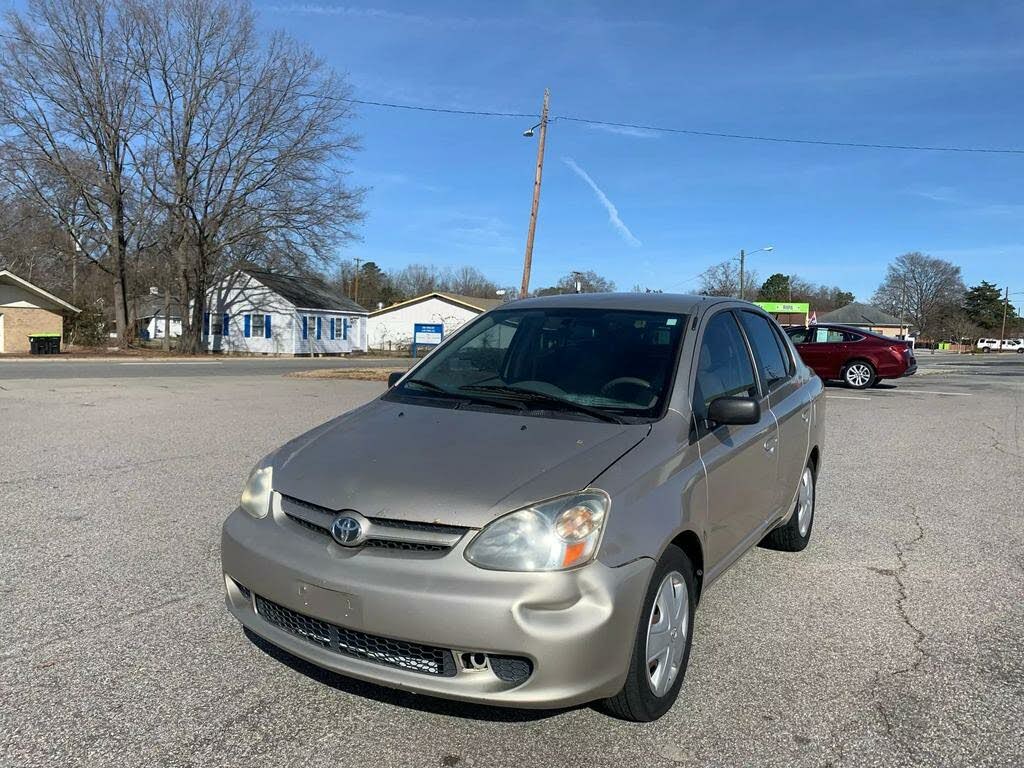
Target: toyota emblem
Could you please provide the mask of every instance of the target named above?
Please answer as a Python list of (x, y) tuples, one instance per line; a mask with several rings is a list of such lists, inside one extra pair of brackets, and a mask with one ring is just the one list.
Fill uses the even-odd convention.
[(345, 515), (340, 515), (334, 521), (331, 530), (331, 534), (335, 541), (342, 546), (351, 547), (361, 544), (365, 538), (362, 525), (359, 520), (351, 516)]

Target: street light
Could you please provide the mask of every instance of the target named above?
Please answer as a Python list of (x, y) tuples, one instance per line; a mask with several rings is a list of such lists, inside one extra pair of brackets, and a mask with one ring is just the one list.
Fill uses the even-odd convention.
[(549, 105), (550, 90), (545, 89), (540, 122), (523, 132), (523, 136), (527, 138), (533, 137), (535, 129), (539, 128), (539, 135), (535, 179), (524, 261), (523, 273), (520, 296), (524, 298), (528, 296), (529, 285), (532, 262), (532, 255), (541, 188)]
[(745, 257), (760, 252), (769, 252), (774, 250), (774, 246), (768, 245), (748, 253), (741, 249), (739, 256), (740, 271), (739, 272), (739, 286), (740, 300), (744, 300), (745, 287), (744, 283), (745, 273)]

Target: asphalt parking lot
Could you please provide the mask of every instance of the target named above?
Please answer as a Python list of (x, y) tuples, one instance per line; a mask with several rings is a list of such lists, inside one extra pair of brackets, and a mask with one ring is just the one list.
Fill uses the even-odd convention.
[(814, 538), (804, 554), (752, 551), (708, 592), (701, 603), (689, 672), (678, 704), (662, 721), (640, 726), (616, 721), (589, 707), (553, 712), (501, 710), (423, 698), (325, 674), (249, 640), (223, 607), (218, 533), (252, 463), (278, 443), (380, 393), (381, 383), (337, 380), (298, 380), (260, 372), (224, 374), (208, 365), (110, 375), (109, 366), (51, 374), (61, 363), (0, 363), (0, 765), (7, 766), (280, 766), (865, 765), (1020, 766), (1024, 754), (1024, 356), (923, 355), (919, 376), (864, 393), (829, 386), (827, 435)]

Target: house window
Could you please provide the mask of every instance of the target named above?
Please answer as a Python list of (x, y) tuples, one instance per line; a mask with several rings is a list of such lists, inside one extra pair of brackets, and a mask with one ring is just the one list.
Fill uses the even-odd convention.
[(253, 314), (251, 317), (251, 336), (259, 338), (264, 336), (265, 316), (264, 314)]

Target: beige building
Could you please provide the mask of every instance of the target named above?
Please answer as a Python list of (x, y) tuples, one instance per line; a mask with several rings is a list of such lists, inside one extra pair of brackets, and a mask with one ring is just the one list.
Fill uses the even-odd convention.
[(30, 336), (38, 334), (63, 334), (63, 311), (78, 313), (79, 309), (5, 269), (0, 269), (0, 353), (28, 353), (30, 349)]

